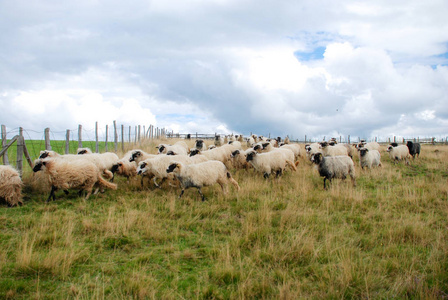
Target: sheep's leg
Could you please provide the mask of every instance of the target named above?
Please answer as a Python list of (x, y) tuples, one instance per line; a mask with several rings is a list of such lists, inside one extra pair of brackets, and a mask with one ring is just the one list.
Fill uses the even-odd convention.
[(55, 192), (57, 188), (56, 187), (52, 185), (52, 188), (49, 196), (47, 200), (45, 201), (48, 202), (51, 200), (52, 197), (54, 202), (55, 200)]
[(198, 193), (201, 195), (202, 201), (205, 201), (205, 198), (202, 192), (200, 187), (196, 188), (198, 189)]
[(67, 190), (63, 190), (66, 196), (67, 195), (69, 194), (69, 191)]
[(282, 176), (282, 169), (278, 170), (276, 172), (276, 177), (279, 178), (277, 177)]
[(144, 177), (142, 175), (141, 177), (141, 186), (143, 189), (144, 185), (144, 180), (143, 182)]
[(89, 200), (88, 199), (90, 196), (92, 192), (92, 191), (90, 188), (87, 192), (86, 197), (85, 195), (85, 200)]
[(265, 172), (263, 176), (265, 179), (268, 179), (270, 175), (269, 173)]
[(220, 185), (223, 192), (223, 194), (227, 194), (227, 185), (223, 182), (218, 181), (219, 186)]
[(184, 189), (183, 188), (180, 195), (179, 196), (179, 200), (181, 198), (184, 193)]
[[(157, 182), (157, 177), (154, 177), (153, 181), (156, 187), (161, 188), (161, 187)], [(160, 181), (163, 182), (163, 181), (164, 180)]]
[(326, 185), (326, 181), (327, 179), (325, 176), (324, 179), (324, 189), (327, 189)]

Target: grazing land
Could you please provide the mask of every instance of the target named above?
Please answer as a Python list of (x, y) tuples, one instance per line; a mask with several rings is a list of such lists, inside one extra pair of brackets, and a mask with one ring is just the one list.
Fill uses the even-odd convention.
[[(147, 183), (143, 189), (137, 176), (128, 183), (125, 178), (115, 178), (119, 190), (97, 194), (84, 201), (74, 190), (67, 196), (61, 191), (57, 192), (57, 201), (44, 203), (50, 191), (42, 174), (24, 171), (24, 206), (9, 208), (2, 202), (0, 209), (0, 299), (113, 299), (118, 298), (153, 299), (247, 299), (270, 298), (294, 299), (305, 298), (414, 298), (440, 299), (448, 297), (448, 146), (433, 146), (425, 145), (419, 158), (407, 165), (391, 163), (383, 145), (381, 153), (383, 168), (362, 171), (356, 156), (357, 187), (353, 187), (350, 180), (334, 180), (327, 191), (323, 189), (323, 180), (309, 161), (302, 157), (297, 172), (286, 171), (281, 179), (266, 179), (252, 170), (230, 170), (242, 189), (238, 192), (231, 186), (225, 196), (218, 185), (203, 188), (206, 201), (202, 202), (195, 188), (187, 190), (179, 200), (179, 189), (166, 185), (160, 190)], [(134, 147), (155, 153), (155, 147), (161, 140)], [(36, 142), (30, 148), (33, 154), (44, 146)], [(52, 148), (63, 153), (62, 143)]]

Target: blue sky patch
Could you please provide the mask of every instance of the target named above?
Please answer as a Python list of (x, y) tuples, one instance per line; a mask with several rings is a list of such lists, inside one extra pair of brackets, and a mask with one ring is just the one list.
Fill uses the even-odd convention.
[(326, 48), (327, 47), (317, 47), (311, 52), (305, 52), (297, 51), (293, 54), (301, 61), (307, 61), (323, 59)]

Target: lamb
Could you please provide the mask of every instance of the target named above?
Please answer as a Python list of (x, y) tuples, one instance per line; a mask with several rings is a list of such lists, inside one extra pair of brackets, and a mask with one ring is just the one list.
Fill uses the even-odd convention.
[(348, 156), (348, 152), (347, 148), (343, 145), (339, 144), (336, 144), (333, 146), (326, 142), (322, 142), (321, 144), (323, 156), (339, 156), (344, 155)]
[(12, 206), (23, 205), (22, 196), (21, 192), (23, 184), (18, 171), (12, 167), (7, 165), (0, 165), (0, 197), (6, 201), (8, 205), (12, 207)]
[(412, 155), (412, 156), (414, 160), (417, 155), (419, 158), (421, 146), (420, 143), (415, 143), (411, 141), (407, 141), (407, 142), (406, 146), (408, 147), (410, 155)]
[(51, 191), (47, 201), (48, 203), (52, 197), (55, 201), (55, 192), (59, 189), (67, 190), (70, 189), (76, 189), (87, 192), (85, 199), (87, 200), (91, 194), (94, 186), (98, 186), (102, 188), (109, 188), (115, 190), (117, 189), (117, 185), (109, 182), (102, 178), (100, 172), (95, 164), (87, 160), (72, 161), (58, 158), (47, 158), (45, 159), (39, 159), (35, 161), (35, 165), (32, 171), (36, 172), (43, 170), (48, 174), (51, 187)]
[(364, 147), (359, 149), (360, 163), (362, 169), (364, 169), (364, 167), (370, 168), (375, 167), (382, 166), (381, 161), (380, 162), (381, 157), (380, 152), (377, 150), (370, 150), (367, 148), (365, 148)]
[(312, 155), (312, 161), (318, 166), (318, 170), (321, 177), (324, 177), (324, 189), (326, 189), (326, 181), (327, 179), (331, 182), (333, 178), (345, 179), (349, 175), (352, 180), (353, 186), (356, 186), (355, 171), (353, 160), (349, 157), (345, 155), (341, 156), (325, 156), (321, 153), (317, 153)]
[(182, 189), (179, 198), (181, 198), (186, 188), (194, 187), (198, 189), (198, 192), (201, 196), (203, 202), (205, 197), (200, 189), (205, 186), (209, 186), (218, 183), (221, 187), (224, 194), (227, 194), (227, 185), (229, 182), (234, 185), (237, 190), (240, 190), (238, 183), (234, 180), (224, 164), (218, 161), (209, 161), (197, 164), (189, 165), (176, 161), (172, 161), (169, 165), (166, 171), (168, 173), (174, 173), (175, 177), (179, 180)]
[(253, 149), (247, 152), (246, 161), (250, 163), (254, 167), (256, 171), (263, 173), (264, 178), (268, 179), (271, 173), (275, 172), (277, 177), (281, 176), (287, 164), (294, 168), (296, 167), (293, 162), (285, 159), (285, 157), (282, 153), (278, 151), (274, 151), (263, 153), (258, 153)]
[(410, 155), (409, 150), (409, 148), (405, 145), (398, 145), (397, 143), (393, 143), (388, 146), (387, 151), (389, 153), (389, 157), (396, 163), (398, 161), (404, 160), (406, 164), (410, 164), (408, 159)]

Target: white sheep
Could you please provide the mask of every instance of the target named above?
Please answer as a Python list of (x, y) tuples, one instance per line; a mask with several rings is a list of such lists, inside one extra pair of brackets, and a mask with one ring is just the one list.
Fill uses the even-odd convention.
[(117, 185), (109, 182), (102, 178), (100, 172), (95, 164), (87, 160), (82, 160), (74, 161), (57, 158), (47, 158), (45, 159), (40, 159), (36, 160), (33, 170), (35, 172), (42, 170), (49, 176), (49, 181), (51, 185), (51, 190), (50, 195), (47, 200), (48, 203), (52, 197), (55, 201), (55, 192), (59, 189), (67, 190), (70, 189), (76, 189), (87, 192), (85, 199), (87, 200), (91, 194), (94, 187), (109, 188), (115, 190), (117, 189)]
[[(184, 155), (160, 155), (153, 158), (147, 159), (140, 162), (137, 168), (137, 174), (146, 176), (153, 177), (153, 181), (156, 187), (161, 187), (161, 185), (165, 180), (170, 179), (166, 171), (167, 167), (171, 161), (176, 160), (185, 164), (193, 164), (201, 162), (207, 161), (207, 157), (197, 157), (195, 158)], [(156, 182), (161, 179), (160, 183)]]
[(241, 142), (237, 141), (229, 141), (228, 144), (232, 145), (235, 149), (239, 149), (240, 150), (242, 149), (242, 145)]
[[(289, 149), (285, 148), (274, 148), (271, 143), (267, 142), (258, 142), (260, 143), (256, 143), (253, 149), (259, 153), (264, 153), (268, 152), (277, 151), (283, 154), (286, 160), (287, 161), (294, 162), (295, 160), (295, 155), (293, 151)], [(299, 162), (293, 165), (295, 166), (294, 167), (290, 167), (295, 171), (297, 171), (296, 165), (297, 166)]]
[(359, 149), (359, 153), (360, 163), (362, 169), (365, 167), (369, 168), (375, 167), (382, 166), (381, 161), (381, 156), (379, 151), (377, 150), (370, 150), (367, 148), (365, 148), (364, 147)]
[(87, 148), (79, 148), (80, 155), (66, 154), (62, 155), (52, 150), (48, 150), (40, 151), (39, 159), (50, 158), (57, 158), (72, 161), (88, 161), (94, 163), (107, 179), (113, 179), (113, 173), (111, 172), (113, 165), (119, 158), (115, 153), (106, 152), (101, 154), (97, 153), (93, 153)]
[(129, 160), (131, 162), (135, 162), (137, 166), (141, 161), (142, 161), (147, 159), (157, 157), (157, 155), (148, 153), (144, 151), (139, 149), (134, 149), (136, 150), (132, 150), (131, 156)]
[(221, 187), (225, 195), (227, 192), (227, 185), (229, 182), (234, 185), (237, 190), (240, 190), (238, 183), (234, 180), (224, 164), (218, 161), (209, 161), (197, 164), (187, 165), (177, 161), (172, 161), (169, 165), (166, 171), (168, 174), (172, 172), (179, 181), (182, 189), (179, 198), (181, 198), (187, 188), (193, 187), (197, 188), (203, 202), (205, 198), (201, 190), (202, 187), (211, 185), (218, 183)]
[(255, 138), (253, 134), (252, 136), (250, 136), (247, 140), (247, 147), (253, 148), (252, 147), (255, 145), (256, 141), (256, 136)]
[(234, 150), (231, 155), (232, 163), (233, 161), (233, 166), (238, 169), (244, 169), (248, 170), (250, 166), (250, 164), (246, 161), (247, 153), (253, 149), (250, 148), (246, 150)]
[(404, 160), (406, 164), (409, 164), (409, 160), (410, 156), (409, 148), (405, 145), (399, 145), (395, 143), (393, 143), (388, 146), (387, 151), (389, 154), (390, 159), (395, 163), (398, 161)]
[(203, 151), (195, 150), (190, 152), (190, 156), (195, 156), (193, 155), (201, 154), (205, 156), (210, 160), (217, 160), (222, 162), (227, 165), (231, 164), (230, 163), (229, 160), (231, 159), (230, 154), (231, 156), (232, 151), (237, 150), (239, 149), (232, 144), (234, 143), (231, 144), (226, 144), (220, 147), (215, 148), (210, 150)]
[(285, 143), (284, 145), (280, 146), (280, 150), (282, 148), (288, 149), (294, 152), (295, 160), (298, 160), (301, 155), (302, 155), (302, 151), (300, 145), (295, 143), (291, 143), (287, 144)]
[(326, 142), (322, 142), (321, 144), (322, 152), (324, 156), (339, 156), (344, 155), (348, 156), (348, 148), (341, 144), (337, 144), (331, 145), (330, 144)]
[(219, 135), (215, 135), (214, 141), (214, 145), (218, 147), (224, 145), (225, 143), (224, 138), (223, 138)]
[(131, 162), (130, 160), (132, 156), (133, 152), (133, 150), (131, 150), (126, 153), (123, 157), (114, 164), (111, 170), (112, 173), (125, 177), (126, 177), (128, 182), (130, 177), (134, 177), (136, 175), (137, 163), (134, 161)]
[(263, 153), (259, 153), (252, 149), (246, 153), (246, 161), (252, 165), (256, 171), (263, 173), (263, 175), (267, 180), (272, 172), (275, 172), (277, 177), (281, 176), (287, 164), (294, 168), (296, 167), (292, 161), (287, 161), (282, 153), (278, 151), (274, 151)]
[(379, 143), (375, 142), (372, 142), (366, 143), (364, 140), (362, 141), (356, 145), (356, 147), (358, 150), (362, 148), (365, 148), (371, 150), (376, 150), (380, 151), (380, 147)]
[(157, 147), (158, 149), (158, 154), (165, 154), (169, 151), (171, 151), (177, 155), (187, 155), (189, 150), (189, 149), (186, 143), (182, 141), (178, 141), (173, 145), (161, 144)]
[(320, 144), (321, 143), (313, 143), (311, 144), (306, 144), (305, 147), (306, 153), (306, 157), (310, 160), (311, 160), (313, 155), (317, 153), (322, 153), (322, 148)]
[(348, 176), (350, 176), (352, 180), (353, 186), (356, 186), (355, 171), (353, 160), (348, 156), (345, 155), (341, 156), (325, 156), (321, 153), (317, 153), (312, 155), (312, 161), (318, 166), (318, 170), (321, 177), (324, 177), (324, 189), (326, 189), (326, 181), (327, 179), (331, 182), (333, 178), (345, 179)]
[(23, 204), (21, 191), (23, 185), (18, 171), (12, 167), (8, 165), (0, 165), (0, 197), (6, 201), (9, 206), (15, 206)]

